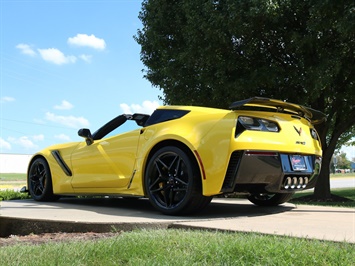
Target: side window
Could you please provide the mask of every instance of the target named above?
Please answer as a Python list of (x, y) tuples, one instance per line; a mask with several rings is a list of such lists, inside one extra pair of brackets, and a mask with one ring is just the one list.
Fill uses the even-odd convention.
[(154, 111), (154, 112), (147, 121), (144, 126), (148, 126), (159, 123), (163, 122), (180, 118), (190, 112), (191, 111), (185, 110), (171, 110), (161, 109), (163, 110), (158, 110)]
[(138, 113), (131, 115), (124, 114), (116, 117), (104, 125), (95, 132), (93, 134), (93, 139), (95, 140), (99, 140), (99, 139), (111, 137), (116, 135), (137, 129), (143, 126), (144, 124), (150, 116), (145, 114), (139, 114)]

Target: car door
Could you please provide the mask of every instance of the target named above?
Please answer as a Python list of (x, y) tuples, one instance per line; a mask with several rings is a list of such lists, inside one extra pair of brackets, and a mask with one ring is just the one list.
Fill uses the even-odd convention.
[(99, 140), (95, 140), (93, 144), (87, 145), (84, 141), (72, 154), (71, 159), (73, 172), (72, 185), (75, 191), (79, 191), (83, 189), (85, 192), (89, 192), (91, 188), (94, 193), (96, 189), (105, 188), (109, 189), (124, 188), (128, 186), (130, 178), (132, 177), (136, 156), (137, 147), (140, 134), (139, 129), (129, 132), (120, 134), (113, 137), (104, 138)]

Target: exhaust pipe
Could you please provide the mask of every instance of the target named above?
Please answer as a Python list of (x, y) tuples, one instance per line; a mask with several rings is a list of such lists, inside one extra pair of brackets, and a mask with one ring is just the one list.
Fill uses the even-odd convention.
[(288, 190), (289, 189), (301, 189), (306, 188), (307, 185), (309, 181), (309, 178), (307, 177), (286, 177), (284, 180), (283, 184), (283, 188)]

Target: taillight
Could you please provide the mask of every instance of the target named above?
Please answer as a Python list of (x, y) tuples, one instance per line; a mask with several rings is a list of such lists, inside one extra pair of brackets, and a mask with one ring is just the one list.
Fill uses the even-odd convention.
[(243, 132), (245, 130), (264, 131), (269, 132), (277, 132), (281, 131), (279, 125), (275, 122), (270, 120), (259, 118), (243, 116), (240, 116), (238, 119), (237, 129), (236, 133), (238, 132), (239, 134)]
[(318, 140), (319, 140), (318, 134), (317, 133), (315, 129), (311, 128), (310, 131), (310, 133), (313, 139)]

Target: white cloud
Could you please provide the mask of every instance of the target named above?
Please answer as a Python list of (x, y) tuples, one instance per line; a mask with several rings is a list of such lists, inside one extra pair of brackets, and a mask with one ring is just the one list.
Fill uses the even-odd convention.
[(68, 38), (68, 44), (78, 46), (85, 46), (100, 50), (104, 50), (106, 46), (105, 40), (96, 37), (93, 34), (89, 36), (90, 35), (84, 34), (78, 34), (74, 37), (72, 37)]
[(120, 103), (120, 108), (122, 109), (124, 113), (129, 114), (138, 113), (142, 113), (151, 114), (160, 104), (156, 101), (149, 101), (147, 100), (143, 102), (142, 105), (137, 104), (133, 104), (129, 105), (125, 103), (121, 104)]
[(68, 116), (61, 116), (53, 114), (54, 113), (47, 112), (45, 116), (46, 120), (66, 126), (71, 128), (75, 128), (77, 129), (83, 127), (87, 127), (89, 124), (88, 120), (82, 117)]
[(0, 140), (0, 149), (2, 152), (3, 148), (5, 150), (11, 150), (11, 144), (3, 139), (1, 137)]
[(60, 105), (56, 105), (55, 104), (54, 109), (59, 110), (69, 110), (73, 108), (73, 105), (69, 102), (65, 100), (63, 100)]
[(75, 63), (77, 59), (75, 56), (66, 56), (59, 50), (55, 48), (50, 48), (46, 49), (38, 49), (38, 51), (40, 54), (43, 60), (59, 65), (64, 64), (71, 63)]
[(9, 136), (8, 141), (12, 143), (20, 146), (26, 149), (31, 149), (38, 148), (38, 146), (27, 136), (23, 136), (18, 138), (10, 137)]
[(22, 136), (18, 138), (12, 137), (8, 137), (7, 140), (8, 142), (0, 138), (0, 146), (5, 148), (9, 150), (11, 149), (11, 144), (13, 144), (21, 147), (27, 150), (36, 149), (38, 149), (38, 145), (35, 144), (35, 142), (43, 141), (44, 139), (44, 135), (42, 134), (38, 134), (40, 135), (28, 136)]
[(92, 55), (89, 55), (83, 54), (79, 56), (79, 58), (88, 63), (91, 63), (92, 57)]
[(29, 46), (31, 45), (25, 44), (21, 44), (23, 43), (19, 44), (15, 47), (20, 50), (21, 50), (21, 53), (31, 56), (35, 56), (36, 54), (36, 52)]
[(61, 134), (53, 136), (57, 139), (66, 141), (70, 141), (71, 140), (70, 137), (64, 134)]
[(11, 102), (15, 101), (15, 98), (6, 96), (0, 98), (0, 103)]

